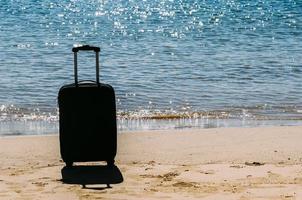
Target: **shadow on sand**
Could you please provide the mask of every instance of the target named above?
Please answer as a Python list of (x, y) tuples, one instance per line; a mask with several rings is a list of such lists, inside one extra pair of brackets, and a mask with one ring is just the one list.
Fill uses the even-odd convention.
[[(110, 167), (97, 165), (98, 166), (80, 166), (66, 167), (62, 168), (61, 172), (62, 176), (62, 182), (68, 184), (78, 184), (83, 186), (83, 189), (92, 189), (101, 190), (109, 188), (111, 188), (110, 184), (116, 184), (121, 183), (123, 182), (123, 178), (122, 174), (117, 166)], [(105, 183), (106, 187), (98, 186), (96, 185), (100, 185)]]

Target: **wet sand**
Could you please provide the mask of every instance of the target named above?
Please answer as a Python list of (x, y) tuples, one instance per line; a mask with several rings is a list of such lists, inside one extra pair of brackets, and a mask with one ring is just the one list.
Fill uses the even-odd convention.
[[(294, 127), (239, 128), (197, 129), (124, 132), (118, 135), (118, 151), (116, 159), (116, 168), (110, 169), (99, 165), (106, 165), (102, 162), (94, 163), (77, 163), (73, 169), (64, 169), (64, 164), (60, 159), (58, 135), (40, 136), (27, 136), (5, 137), (0, 138), (0, 199), (123, 199), (239, 199), (243, 200), (252, 199), (302, 199), (302, 126)], [(80, 177), (80, 173), (88, 173), (86, 178)], [(106, 182), (110, 182), (110, 188), (107, 187)]]

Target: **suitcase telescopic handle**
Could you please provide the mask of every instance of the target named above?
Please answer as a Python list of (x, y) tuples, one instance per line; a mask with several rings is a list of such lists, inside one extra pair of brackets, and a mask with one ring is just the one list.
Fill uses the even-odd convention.
[(99, 86), (100, 81), (99, 80), (99, 55), (100, 49), (101, 48), (92, 46), (86, 45), (83, 46), (81, 46), (72, 48), (72, 50), (74, 53), (74, 69), (75, 85), (78, 86), (78, 70), (77, 53), (80, 51), (94, 51), (96, 55), (96, 81)]

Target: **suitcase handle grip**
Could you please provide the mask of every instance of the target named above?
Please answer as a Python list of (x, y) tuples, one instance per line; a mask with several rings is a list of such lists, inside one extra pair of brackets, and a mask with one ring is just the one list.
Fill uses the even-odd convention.
[(96, 81), (97, 85), (100, 85), (99, 76), (99, 55), (100, 49), (101, 48), (92, 46), (86, 45), (83, 46), (71, 48), (74, 53), (74, 71), (75, 85), (77, 88), (78, 84), (78, 70), (77, 53), (80, 51), (94, 51), (96, 56)]
[(91, 51), (100, 52), (100, 49), (101, 48), (92, 46), (86, 45), (82, 46), (72, 48), (72, 49), (73, 52), (77, 52), (81, 50), (82, 51)]

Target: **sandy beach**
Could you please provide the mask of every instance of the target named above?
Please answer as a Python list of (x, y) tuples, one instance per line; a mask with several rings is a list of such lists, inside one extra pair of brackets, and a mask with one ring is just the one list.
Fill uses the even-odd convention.
[[(95, 163), (77, 163), (73, 170), (67, 170), (60, 158), (58, 135), (0, 137), (0, 199), (131, 199), (238, 199), (242, 200), (255, 199), (302, 199), (302, 127), (294, 126), (292, 127), (237, 128), (202, 129), (170, 130), (128, 132), (118, 134), (118, 151), (116, 159), (116, 167), (111, 171), (105, 167), (103, 162)], [(81, 173), (99, 173), (105, 177), (94, 176), (87, 180), (77, 176)], [(106, 181), (111, 183), (109, 188), (105, 185)]]

